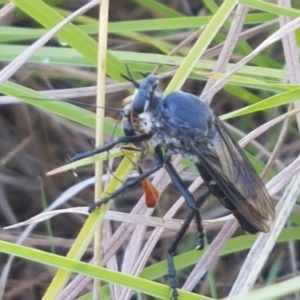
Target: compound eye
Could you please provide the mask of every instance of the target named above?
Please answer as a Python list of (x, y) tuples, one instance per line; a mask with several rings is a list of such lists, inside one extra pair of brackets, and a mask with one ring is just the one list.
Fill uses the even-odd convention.
[(148, 109), (149, 104), (149, 100), (147, 100), (148, 96), (146, 91), (142, 90), (141, 90), (135, 95), (133, 103), (133, 111), (138, 114), (144, 113), (143, 112), (147, 109)]

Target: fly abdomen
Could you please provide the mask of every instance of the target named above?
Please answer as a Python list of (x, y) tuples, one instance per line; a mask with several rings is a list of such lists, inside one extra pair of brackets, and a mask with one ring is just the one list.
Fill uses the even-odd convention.
[(224, 193), (217, 182), (214, 180), (212, 178), (206, 169), (202, 166), (200, 162), (195, 164), (202, 178), (209, 189), (212, 195), (216, 197), (221, 203), (224, 207), (231, 211), (238, 221), (242, 229), (250, 233), (254, 234), (258, 232), (257, 228), (256, 228), (250, 223), (247, 220), (239, 211), (237, 208)]
[(202, 178), (212, 194), (219, 199), (222, 204), (228, 209), (231, 210), (231, 211), (236, 209), (236, 207), (231, 204), (223, 192), (220, 188), (217, 182), (214, 180), (212, 178), (207, 171), (201, 164), (202, 163), (195, 163), (196, 166)]

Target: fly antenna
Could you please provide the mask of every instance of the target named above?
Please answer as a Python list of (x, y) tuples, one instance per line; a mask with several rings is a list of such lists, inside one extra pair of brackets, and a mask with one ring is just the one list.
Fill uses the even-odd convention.
[(139, 72), (140, 75), (144, 78), (146, 78), (150, 73)]
[(126, 70), (128, 75), (129, 76), (121, 74), (122, 77), (133, 84), (136, 89), (137, 87), (137, 90), (140, 86), (140, 85), (133, 77), (127, 64), (124, 66), (126, 66)]

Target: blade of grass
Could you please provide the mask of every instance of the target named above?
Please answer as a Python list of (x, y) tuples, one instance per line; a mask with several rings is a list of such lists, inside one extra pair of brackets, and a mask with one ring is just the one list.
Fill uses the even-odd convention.
[[(101, 107), (105, 107), (105, 83), (106, 79), (107, 39), (108, 14), (109, 12), (109, 0), (102, 0), (100, 5), (99, 16), (98, 54), (97, 71), (97, 81), (96, 116), (97, 114), (96, 123), (96, 140), (95, 147), (103, 145), (104, 137), (104, 111)], [(102, 252), (102, 222), (95, 228), (94, 239), (94, 266), (101, 266)], [(94, 202), (96, 203), (100, 199), (102, 191), (102, 186), (103, 166), (102, 161), (97, 161), (95, 164), (95, 183)], [(101, 284), (99, 280), (94, 280), (93, 285), (93, 298), (96, 299), (100, 298), (99, 293)], [(107, 209), (103, 204), (97, 213), (104, 214)]]
[[(77, 259), (68, 258), (53, 254), (43, 251), (7, 242), (0, 241), (0, 252), (20, 257), (40, 263), (55, 267), (60, 268), (66, 272), (75, 272), (101, 280), (126, 286), (134, 290), (150, 295), (159, 299), (170, 299), (170, 288), (162, 284), (153, 282), (148, 280), (120, 273), (121, 272), (112, 271), (102, 267), (98, 267), (82, 262), (75, 260)], [(203, 300), (208, 300), (212, 298), (202, 296), (179, 290), (180, 299)], [(54, 299), (56, 298), (44, 298), (43, 299)]]
[(265, 110), (280, 106), (281, 105), (288, 104), (298, 100), (300, 96), (300, 88), (296, 88), (289, 91), (281, 93), (263, 100), (259, 102), (240, 109), (234, 111), (224, 115), (222, 117), (223, 120), (238, 116), (241, 116), (246, 114), (253, 113), (258, 111)]
[(197, 41), (191, 50), (190, 50), (188, 55), (184, 58), (175, 75), (174, 75), (164, 93), (167, 94), (174, 90), (180, 89), (188, 77), (194, 67), (217, 33), (235, 7), (238, 2), (237, 0), (225, 0), (219, 9), (214, 15)]
[[(76, 26), (72, 24), (69, 24), (58, 33), (57, 36), (67, 43), (73, 48), (79, 52), (88, 60), (96, 67), (97, 61), (97, 42), (90, 37)], [(42, 1), (20, 0), (13, 0), (13, 3), (21, 9), (35, 20), (47, 28), (51, 28), (61, 21), (63, 17), (48, 5)], [(125, 81), (120, 74), (126, 73), (126, 69), (123, 63), (119, 60), (109, 51), (107, 54), (107, 73), (113, 78), (119, 81)]]
[[(89, 216), (80, 232), (77, 237), (74, 243), (67, 256), (68, 258), (75, 259), (80, 259), (86, 249), (92, 238), (94, 234), (95, 229), (103, 219), (104, 211), (95, 210), (95, 212)], [(132, 161), (136, 162), (137, 156), (135, 153), (129, 153), (122, 161), (115, 173), (115, 175), (109, 183), (106, 188), (102, 195), (101, 194), (102, 198), (108, 195), (120, 187), (124, 179), (129, 173), (133, 166)], [(58, 294), (64, 286), (71, 275), (69, 271), (63, 270), (59, 270), (53, 279), (45, 294), (43, 299), (47, 300), (48, 299), (50, 300), (55, 299)], [(105, 207), (107, 211), (109, 208), (109, 202)]]
[(23, 52), (6, 66), (1, 70), (0, 75), (0, 86), (14, 74), (36, 51), (44, 45), (56, 34), (65, 26), (73, 20), (79, 15), (82, 14), (96, 5), (99, 2), (95, 0), (90, 2), (82, 7), (60, 22), (52, 28), (44, 35), (31, 45)]
[(242, 4), (252, 8), (261, 10), (278, 15), (279, 16), (285, 16), (295, 18), (300, 16), (300, 11), (296, 9), (281, 6), (273, 3), (269, 3), (265, 1), (257, 0), (240, 0), (239, 2)]

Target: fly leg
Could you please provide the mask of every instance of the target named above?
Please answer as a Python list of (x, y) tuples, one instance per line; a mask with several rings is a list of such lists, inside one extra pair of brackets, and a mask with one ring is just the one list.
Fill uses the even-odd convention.
[[(174, 255), (179, 243), (184, 236), (191, 222), (195, 217), (195, 211), (191, 210), (188, 215), (181, 227), (174, 237), (172, 239), (168, 246), (167, 251), (167, 259), (168, 269), (169, 283), (172, 290), (173, 290), (172, 295), (172, 300), (177, 300), (179, 296), (177, 290), (176, 270), (174, 262)], [(204, 247), (203, 238), (203, 230), (202, 223), (200, 228), (196, 222), (197, 226), (198, 235), (196, 249), (200, 250)], [(198, 208), (204, 203), (210, 194), (210, 193), (207, 189), (200, 197), (196, 202)], [(201, 222), (201, 217), (200, 220)]]
[[(198, 209), (197, 203), (194, 198), (194, 197), (189, 191), (185, 185), (181, 178), (173, 166), (168, 158), (165, 162), (165, 168), (169, 175), (173, 183), (185, 199), (188, 206), (192, 211), (193, 212), (196, 223), (198, 229), (199, 239), (198, 248), (203, 248), (204, 244), (203, 237), (204, 237), (203, 233), (203, 229), (201, 219), (200, 213)], [(207, 192), (208, 196), (209, 192)]]
[(187, 230), (194, 217), (196, 224), (198, 233), (197, 244), (196, 249), (203, 249), (204, 245), (204, 236), (202, 222), (200, 213), (198, 207), (206, 200), (210, 193), (209, 191), (206, 191), (196, 202), (192, 194), (188, 190), (184, 184), (182, 180), (175, 169), (168, 158), (165, 162), (165, 167), (172, 180), (173, 183), (178, 189), (185, 199), (187, 204), (191, 210), (188, 216), (180, 229), (174, 237), (168, 247), (167, 251), (168, 273), (170, 286), (173, 291), (172, 294), (172, 299), (178, 299), (178, 293), (176, 289), (177, 288), (176, 271), (174, 263), (173, 257), (180, 241), (183, 237)]
[(154, 156), (156, 161), (156, 165), (153, 167), (145, 171), (141, 174), (129, 182), (125, 184), (120, 188), (114, 192), (109, 195), (109, 196), (104, 198), (97, 202), (93, 203), (90, 207), (89, 211), (91, 212), (96, 208), (108, 202), (112, 199), (124, 192), (126, 189), (145, 179), (149, 176), (157, 171), (163, 167), (164, 161), (163, 155), (160, 147), (156, 147), (155, 150)]
[(182, 226), (176, 234), (172, 239), (167, 248), (167, 254), (168, 276), (170, 288), (172, 289), (172, 300), (177, 300), (179, 295), (178, 296), (177, 287), (177, 279), (176, 270), (174, 262), (174, 254), (176, 250), (181, 239), (182, 239), (186, 232), (191, 222), (194, 218), (194, 211), (190, 211), (189, 215), (188, 216), (185, 220)]
[(76, 155), (69, 160), (69, 162), (72, 162), (88, 157), (104, 152), (110, 150), (115, 146), (118, 144), (123, 143), (136, 143), (144, 141), (152, 137), (148, 134), (144, 134), (140, 135), (124, 136), (102, 146), (98, 147), (93, 150), (84, 152)]

